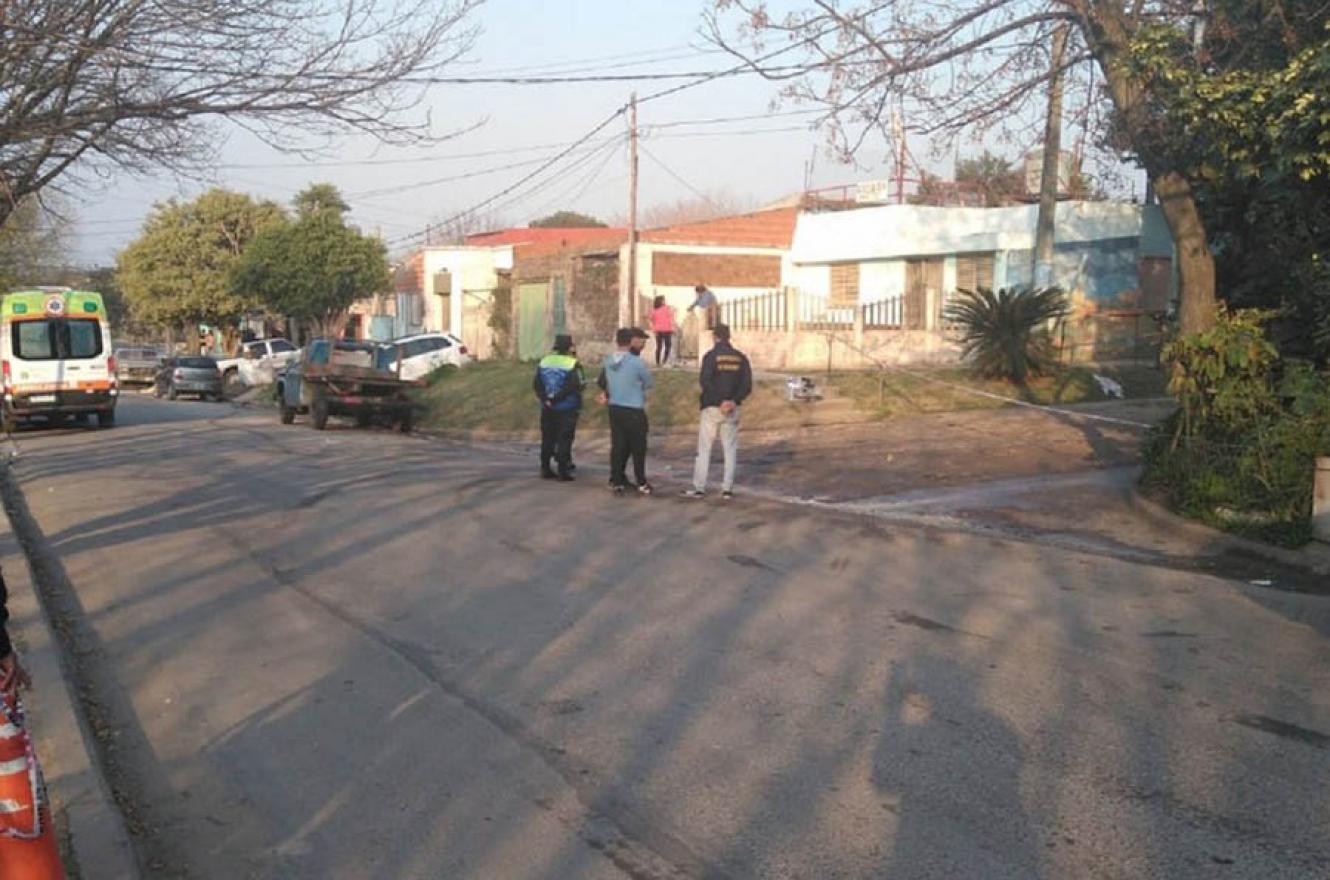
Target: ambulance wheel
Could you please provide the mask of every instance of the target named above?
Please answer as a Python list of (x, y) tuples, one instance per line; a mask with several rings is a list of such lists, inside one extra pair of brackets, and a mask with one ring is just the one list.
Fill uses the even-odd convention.
[(310, 406), (311, 423), (314, 429), (323, 431), (326, 427), (329, 416), (329, 406), (324, 392), (321, 390), (316, 392)]
[(98, 427), (102, 429), (107, 429), (113, 427), (115, 423), (115, 415), (114, 410), (103, 411), (98, 413)]

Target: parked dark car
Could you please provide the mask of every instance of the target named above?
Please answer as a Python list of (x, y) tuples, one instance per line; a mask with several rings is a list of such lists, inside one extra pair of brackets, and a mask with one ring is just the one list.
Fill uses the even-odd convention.
[(215, 358), (201, 357), (179, 357), (167, 359), (157, 375), (154, 389), (156, 396), (174, 400), (181, 395), (195, 395), (200, 399), (213, 398), (219, 401), (223, 399), (223, 379)]
[(122, 386), (134, 384), (153, 385), (164, 359), (157, 349), (148, 347), (126, 347), (115, 350), (116, 366), (116, 377)]

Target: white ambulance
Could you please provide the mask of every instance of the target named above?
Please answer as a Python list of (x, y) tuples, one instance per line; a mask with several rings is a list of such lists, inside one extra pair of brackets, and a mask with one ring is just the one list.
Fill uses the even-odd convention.
[(12, 431), (18, 423), (38, 416), (54, 423), (69, 415), (86, 422), (94, 413), (101, 428), (113, 426), (118, 395), (116, 368), (106, 310), (100, 293), (50, 288), (7, 293), (0, 304), (0, 375), (3, 381), (3, 428)]

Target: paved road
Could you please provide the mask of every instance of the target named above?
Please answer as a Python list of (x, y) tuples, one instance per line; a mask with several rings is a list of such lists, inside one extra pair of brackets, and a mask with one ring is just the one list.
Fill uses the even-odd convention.
[(32, 517), (61, 563), (47, 572), (70, 624), (77, 666), (150, 878), (262, 878), (991, 878), (1330, 877), (1330, 599), (1271, 591), (1212, 576), (1038, 544), (900, 525), (758, 500), (613, 499), (594, 473), (572, 487), (535, 480), (532, 460), (375, 431), (280, 428), (274, 415), (211, 405), (129, 399), (113, 432), (27, 432), (15, 471)]

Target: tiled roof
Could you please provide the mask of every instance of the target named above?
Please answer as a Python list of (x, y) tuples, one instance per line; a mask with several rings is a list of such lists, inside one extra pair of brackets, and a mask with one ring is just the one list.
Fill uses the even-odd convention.
[(627, 240), (627, 229), (611, 227), (541, 228), (521, 227), (476, 234), (466, 237), (466, 244), (476, 246), (491, 246), (537, 244), (548, 244), (563, 247), (569, 247), (590, 244), (610, 243)]
[(643, 231), (640, 240), (646, 242), (749, 247), (788, 248), (793, 241), (798, 209), (792, 206), (695, 223), (678, 225)]

